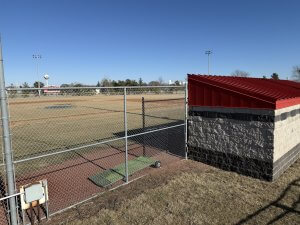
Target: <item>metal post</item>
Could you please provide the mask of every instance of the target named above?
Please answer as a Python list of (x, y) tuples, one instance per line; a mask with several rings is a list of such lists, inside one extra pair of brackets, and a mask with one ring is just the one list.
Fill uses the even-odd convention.
[[(143, 132), (145, 132), (145, 104), (144, 97), (142, 97), (142, 124)], [(145, 156), (145, 135), (143, 135), (143, 156)]]
[(124, 123), (125, 139), (125, 182), (128, 183), (128, 146), (127, 129), (127, 90), (125, 86), (124, 91)]
[(210, 64), (209, 60), (210, 58), (210, 54), (208, 54), (208, 75), (210, 75)]
[(37, 70), (38, 84), (38, 92), (39, 98), (41, 95), (40, 84), (39, 75), (39, 71), (38, 58), (37, 60)]
[(188, 140), (188, 88), (187, 81), (186, 79), (185, 88), (185, 159), (188, 159), (188, 142), (187, 144)]
[[(12, 195), (15, 194), (15, 188), (14, 169), (12, 153), (10, 133), (9, 122), (9, 116), (8, 112), (7, 97), (5, 88), (4, 71), (3, 64), (2, 49), (1, 36), (0, 39), (0, 95), (1, 107), (3, 134), (3, 144), (5, 155), (5, 161), (6, 171), (8, 190), (8, 195)], [(17, 225), (17, 214), (16, 201), (15, 197), (13, 197), (9, 199), (9, 203), (10, 215), (11, 225)]]
[(38, 93), (39, 97), (41, 96), (41, 92), (40, 87), (41, 89), (40, 82), (39, 78), (40, 80), (39, 75), (39, 61), (37, 61), (43, 57), (39, 54), (37, 55), (35, 55), (34, 53), (33, 58), (36, 59), (36, 64), (37, 62), (36, 67), (37, 72), (38, 84)]
[(212, 54), (212, 51), (210, 50), (206, 51), (205, 50), (205, 54), (209, 55), (208, 56), (208, 75), (210, 75), (210, 54)]

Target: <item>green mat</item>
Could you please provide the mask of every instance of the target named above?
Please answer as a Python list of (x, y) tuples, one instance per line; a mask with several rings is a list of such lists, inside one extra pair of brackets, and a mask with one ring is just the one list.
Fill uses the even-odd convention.
[[(125, 163), (123, 163), (111, 169), (105, 171), (101, 173), (93, 175), (94, 176), (89, 177), (90, 180), (97, 185), (103, 187), (105, 187), (123, 179), (125, 176)], [(129, 176), (136, 172), (145, 168), (155, 163), (155, 160), (151, 159), (152, 158), (146, 157), (141, 156), (137, 158), (132, 160), (128, 160), (128, 172)]]

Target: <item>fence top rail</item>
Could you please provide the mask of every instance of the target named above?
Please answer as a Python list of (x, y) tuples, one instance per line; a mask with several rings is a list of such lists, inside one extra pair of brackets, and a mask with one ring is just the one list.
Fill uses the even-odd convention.
[(96, 89), (133, 89), (154, 88), (184, 88), (184, 86), (126, 86), (108, 87), (88, 87), (84, 86), (86, 87), (51, 87), (33, 88), (11, 88), (7, 87), (6, 90), (9, 91), (28, 90), (72, 90), (89, 89), (93, 90)]

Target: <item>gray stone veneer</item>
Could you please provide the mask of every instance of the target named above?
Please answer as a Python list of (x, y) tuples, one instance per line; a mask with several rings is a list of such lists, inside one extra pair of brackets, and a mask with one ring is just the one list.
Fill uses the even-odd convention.
[[(272, 110), (240, 109), (220, 108), (198, 107), (190, 107), (189, 111), (188, 132), (188, 136), (189, 158), (209, 164), (226, 170), (235, 171), (242, 174), (270, 181), (275, 179), (299, 157), (300, 153), (300, 144), (296, 145), (292, 149), (288, 149), (281, 157), (274, 162), (274, 137), (275, 123), (285, 120), (290, 116), (296, 118), (294, 116), (299, 114), (300, 119), (300, 109), (295, 108), (290, 112), (284, 112), (284, 115), (276, 113)], [(300, 139), (295, 141), (299, 143)]]

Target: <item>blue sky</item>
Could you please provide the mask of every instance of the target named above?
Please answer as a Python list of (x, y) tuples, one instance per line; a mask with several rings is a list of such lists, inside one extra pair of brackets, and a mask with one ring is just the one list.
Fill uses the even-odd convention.
[(15, 1), (1, 0), (0, 11), (0, 30), (2, 38), (6, 83), (16, 83), (20, 84), (26, 81), (30, 83), (38, 79), (32, 54), (39, 53), (43, 56), (40, 65), (40, 74), (48, 73), (50, 77), (50, 84), (57, 84), (75, 82), (80, 82), (86, 84), (95, 84), (104, 77), (112, 79), (137, 79), (141, 76), (144, 81), (156, 80), (161, 76), (165, 81), (178, 79), (182, 81), (187, 73), (207, 73), (207, 57), (204, 53), (208, 48), (214, 52), (211, 56), (211, 74), (227, 75), (237, 69), (245, 70), (255, 77), (270, 76), (273, 72), (277, 72), (283, 80), (291, 75), (292, 66), (300, 64), (300, 0), (294, 0), (253, 0), (249, 1), (237, 0), (212, 0), (208, 1), (170, 0), (112, 0), (108, 1), (92, 0), (25, 0)]

